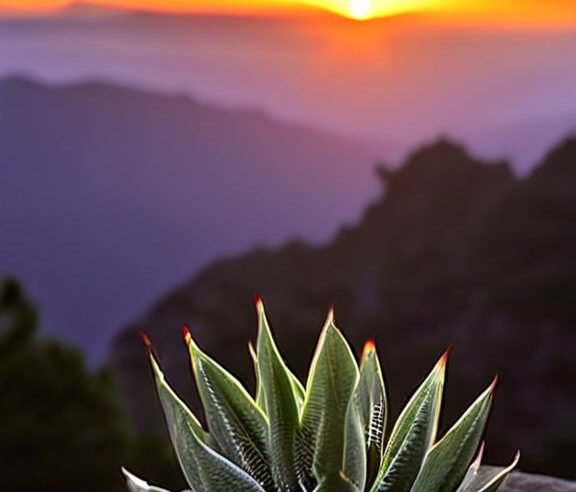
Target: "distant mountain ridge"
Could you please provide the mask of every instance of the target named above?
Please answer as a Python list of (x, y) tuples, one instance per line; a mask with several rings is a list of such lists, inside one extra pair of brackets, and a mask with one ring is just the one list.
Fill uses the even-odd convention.
[(82, 1), (78, 1), (66, 5), (60, 9), (54, 11), (52, 15), (57, 17), (73, 19), (94, 18), (105, 18), (128, 14), (134, 11), (119, 7), (113, 7), (95, 3)]
[(365, 201), (377, 188), (371, 169), (379, 152), (375, 145), (338, 137), (312, 129), (275, 121), (259, 111), (229, 110), (204, 104), (182, 95), (164, 95), (98, 82), (49, 86), (27, 78), (17, 77), (0, 80), (0, 224), (0, 272), (10, 272), (23, 278), (40, 305), (49, 331), (69, 338), (87, 350), (93, 360), (102, 360), (108, 339), (117, 326), (143, 308), (158, 293), (214, 257), (237, 252), (257, 244), (275, 244), (295, 235), (319, 242), (328, 238), (340, 223), (356, 219)]
[(284, 17), (299, 17), (306, 16), (338, 18), (345, 20), (346, 18), (328, 9), (312, 5), (303, 5), (284, 8), (278, 7), (267, 10), (257, 11), (253, 13), (221, 12), (217, 10), (179, 10), (156, 8), (125, 7), (101, 4), (94, 2), (80, 0), (66, 4), (59, 8), (37, 10), (23, 9), (15, 7), (11, 8), (0, 8), (0, 15), (5, 13), (11, 17), (18, 17), (18, 13), (24, 18), (34, 18), (50, 20), (61, 19), (80, 20), (109, 18), (121, 16), (143, 16), (163, 18), (178, 18), (182, 19), (198, 17), (253, 17), (257, 18)]
[(189, 360), (178, 330), (186, 322), (201, 346), (249, 384), (254, 384), (246, 344), (255, 332), (255, 318), (250, 301), (255, 292), (262, 293), (281, 346), (290, 366), (304, 379), (318, 332), (329, 306), (334, 302), (337, 320), (358, 351), (364, 339), (375, 337), (387, 375), (393, 413), (397, 411), (444, 348), (453, 345), (447, 388), (448, 394), (444, 428), (499, 371), (500, 381), (487, 441), (489, 463), (508, 461), (518, 447), (522, 450), (521, 469), (574, 478), (573, 446), (576, 441), (574, 382), (576, 378), (576, 309), (576, 135), (554, 148), (529, 177), (516, 179), (506, 162), (484, 162), (469, 155), (463, 148), (445, 139), (416, 150), (397, 171), (379, 170), (385, 192), (367, 208), (359, 224), (344, 228), (330, 243), (317, 248), (296, 241), (275, 249), (259, 249), (214, 263), (162, 297), (115, 340), (113, 356), (127, 405), (141, 432), (162, 428), (144, 352), (134, 328), (139, 327), (151, 335), (170, 382), (198, 410), (189, 375)]
[(0, 20), (0, 77), (20, 71), (61, 83), (96, 77), (165, 92), (179, 92), (231, 107), (257, 107), (286, 120), (302, 122), (340, 134), (373, 140), (395, 148), (394, 160), (399, 160), (415, 145), (444, 133), (456, 137), (479, 155), (491, 158), (508, 158), (519, 172), (528, 172), (550, 145), (575, 128), (574, 72), (571, 62), (576, 42), (569, 29), (508, 28), (486, 24), (464, 25), (421, 13), (393, 16), (361, 23), (329, 13), (304, 15), (253, 15), (177, 14), (136, 11), (108, 15), (81, 4), (62, 16)]
[(5, 8), (0, 7), (0, 21), (4, 15), (8, 21), (20, 20), (50, 20), (63, 19), (74, 20), (107, 19), (125, 15), (135, 11), (119, 7), (114, 7), (86, 1), (80, 1), (67, 4), (59, 8), (40, 8), (36, 10), (29, 8), (21, 8), (17, 7)]

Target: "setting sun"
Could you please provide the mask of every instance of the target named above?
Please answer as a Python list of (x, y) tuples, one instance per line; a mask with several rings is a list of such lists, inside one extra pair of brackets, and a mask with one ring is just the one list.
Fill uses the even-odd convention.
[(491, 24), (545, 26), (557, 25), (572, 26), (576, 25), (576, 2), (572, 0), (551, 0), (547, 3), (540, 0), (353, 0), (88, 0), (84, 3), (80, 0), (0, 0), (0, 16), (34, 12), (47, 12), (63, 8), (76, 4), (140, 10), (146, 10), (168, 12), (188, 12), (202, 14), (230, 14), (234, 15), (269, 14), (280, 15), (296, 13), (300, 8), (304, 12), (314, 12), (315, 6), (357, 20), (367, 20), (377, 17), (384, 17), (410, 13), (423, 13), (461, 22), (474, 22)]
[(371, 17), (372, 13), (372, 9), (371, 0), (350, 0), (349, 7), (349, 15), (353, 18), (359, 20), (363, 20)]

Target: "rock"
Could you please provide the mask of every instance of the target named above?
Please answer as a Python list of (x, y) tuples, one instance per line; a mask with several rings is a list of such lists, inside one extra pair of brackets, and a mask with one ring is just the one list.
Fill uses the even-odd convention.
[(511, 474), (498, 492), (576, 492), (576, 482), (559, 479), (545, 476), (521, 473), (516, 472)]

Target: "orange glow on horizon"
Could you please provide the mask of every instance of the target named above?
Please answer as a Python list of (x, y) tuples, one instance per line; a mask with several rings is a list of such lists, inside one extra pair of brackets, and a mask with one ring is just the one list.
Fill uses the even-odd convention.
[[(158, 11), (226, 14), (237, 15), (280, 14), (288, 12), (308, 12), (318, 9), (329, 11), (358, 20), (368, 20), (374, 17), (381, 17), (413, 12), (433, 15), (459, 23), (526, 25), (569, 25), (576, 26), (576, 3), (572, 0), (550, 0), (544, 3), (538, 0), (300, 0), (87, 0), (89, 4), (118, 8)], [(76, 2), (69, 0), (0, 0), (0, 12), (28, 12), (58, 10)]]

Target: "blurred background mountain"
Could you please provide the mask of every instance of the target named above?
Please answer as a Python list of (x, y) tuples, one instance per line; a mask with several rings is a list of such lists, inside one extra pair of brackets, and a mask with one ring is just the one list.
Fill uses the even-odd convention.
[(356, 220), (367, 198), (379, 192), (370, 170), (379, 151), (376, 144), (277, 121), (256, 110), (231, 110), (201, 103), (183, 95), (167, 96), (104, 83), (88, 83), (51, 87), (20, 76), (0, 80), (0, 225), (0, 271), (15, 273), (24, 281), (42, 308), (45, 329), (83, 347), (93, 364), (105, 359), (109, 342), (118, 327), (173, 284), (216, 257), (236, 253), (256, 244), (275, 245), (295, 235), (318, 242), (327, 240), (340, 223)]

